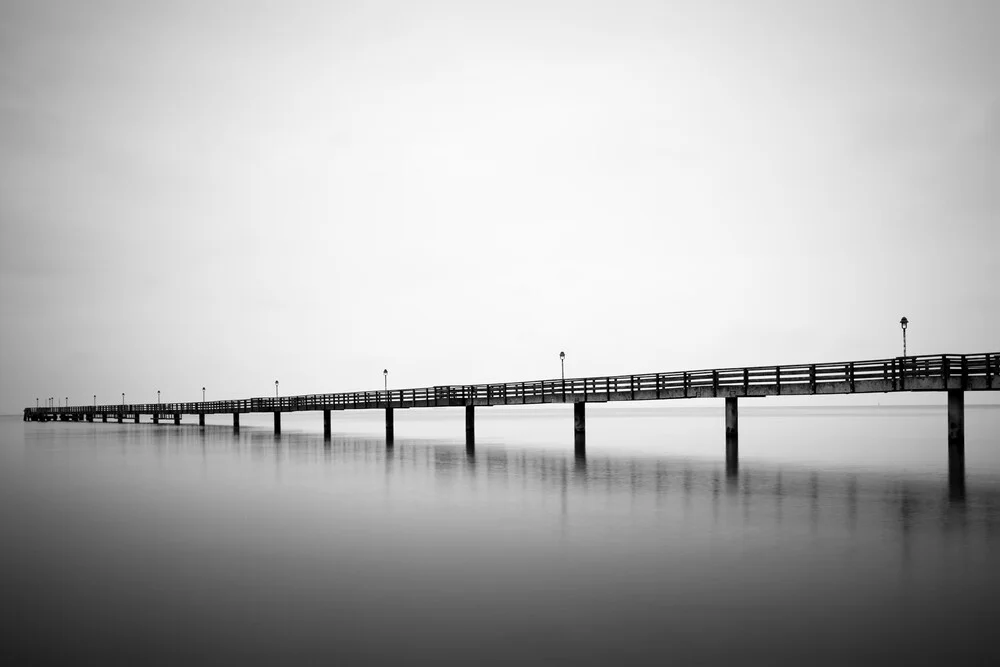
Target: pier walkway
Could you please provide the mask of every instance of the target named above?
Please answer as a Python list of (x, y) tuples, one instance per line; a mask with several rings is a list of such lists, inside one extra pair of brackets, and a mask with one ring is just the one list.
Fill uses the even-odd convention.
[(474, 407), (563, 403), (574, 403), (574, 440), (578, 454), (585, 449), (585, 405), (589, 403), (706, 398), (725, 398), (727, 459), (735, 462), (738, 449), (738, 399), (760, 397), (934, 391), (948, 392), (949, 457), (953, 464), (964, 457), (964, 392), (1000, 390), (1000, 352), (971, 354), (943, 354), (845, 362), (715, 369), (594, 377), (364, 391), (180, 403), (126, 404), (24, 408), (24, 421), (96, 421), (139, 421), (141, 415), (151, 415), (154, 422), (165, 420), (180, 424), (182, 415), (197, 415), (202, 426), (207, 414), (232, 414), (234, 429), (238, 430), (240, 413), (273, 413), (275, 433), (280, 433), (282, 412), (323, 411), (325, 436), (331, 437), (331, 410), (385, 409), (387, 442), (393, 442), (393, 409), (444, 407), (465, 407), (467, 445), (473, 447), (475, 438)]

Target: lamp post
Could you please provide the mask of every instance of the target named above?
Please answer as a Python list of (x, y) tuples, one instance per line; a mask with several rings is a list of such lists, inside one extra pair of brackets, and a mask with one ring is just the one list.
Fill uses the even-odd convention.
[(903, 346), (903, 357), (906, 358), (906, 332), (908, 324), (908, 320), (904, 315), (899, 322), (902, 330)]
[(277, 380), (275, 380), (275, 392), (276, 398), (278, 397), (279, 381)]
[(564, 364), (565, 356), (566, 356), (564, 351), (561, 351), (559, 355), (561, 363), (561, 375), (563, 382), (565, 379)]
[(157, 390), (157, 404), (160, 404), (160, 390)]
[(384, 381), (384, 390), (388, 391), (387, 390), (387, 376), (388, 372), (387, 369), (383, 369)]
[(203, 394), (203, 398), (202, 402), (205, 402), (205, 393), (206, 389), (203, 385), (202, 390)]
[(95, 411), (96, 409), (96, 395), (97, 394), (93, 395), (93, 399)]
[(68, 408), (68, 397), (65, 397), (65, 407)]
[(122, 406), (124, 409), (125, 401), (125, 394), (123, 391), (122, 396)]
[(39, 399), (40, 398), (36, 397), (36, 411), (39, 407)]

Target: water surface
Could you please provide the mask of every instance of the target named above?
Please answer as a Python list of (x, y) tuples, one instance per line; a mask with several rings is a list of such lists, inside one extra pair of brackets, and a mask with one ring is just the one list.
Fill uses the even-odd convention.
[(582, 664), (981, 664), (1000, 658), (991, 637), (1000, 589), (1000, 409), (968, 406), (966, 476), (948, 476), (945, 417), (943, 408), (741, 408), (741, 458), (736, 472), (725, 469), (721, 404), (712, 408), (588, 409), (588, 455), (573, 456), (571, 408), (478, 409), (476, 450), (466, 451), (462, 410), (397, 411), (395, 446), (386, 448), (379, 412), (334, 414), (335, 438), (324, 443), (320, 414), (285, 415), (281, 437), (272, 434), (269, 418), (244, 419), (238, 436), (221, 416), (208, 425), (26, 424), (15, 418), (0, 419), (0, 563), (4, 662), (18, 664), (224, 664), (446, 662)]

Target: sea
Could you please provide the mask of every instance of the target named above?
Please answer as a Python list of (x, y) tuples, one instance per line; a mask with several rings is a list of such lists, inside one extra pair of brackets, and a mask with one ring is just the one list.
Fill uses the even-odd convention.
[(18, 416), (0, 418), (0, 665), (436, 665), (1000, 665), (1000, 642), (991, 635), (1000, 621), (1000, 405), (967, 405), (965, 470), (949, 469), (944, 399), (936, 405), (740, 405), (739, 465), (726, 466), (722, 401), (588, 405), (586, 453), (574, 452), (572, 407), (561, 405), (477, 408), (475, 447), (466, 447), (463, 409), (396, 410), (394, 441), (387, 444), (381, 411), (334, 412), (332, 439), (323, 440), (321, 413), (284, 414), (281, 435), (275, 435), (270, 415), (243, 415), (238, 434), (227, 416), (211, 416), (203, 429), (189, 416), (183, 424), (26, 423)]

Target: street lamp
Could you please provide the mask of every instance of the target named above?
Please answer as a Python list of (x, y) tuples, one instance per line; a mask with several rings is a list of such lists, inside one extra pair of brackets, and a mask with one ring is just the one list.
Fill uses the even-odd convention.
[(566, 356), (564, 351), (561, 351), (559, 355), (561, 363), (561, 373), (562, 379), (564, 382), (565, 377), (564, 366), (565, 355)]
[(275, 380), (275, 386), (276, 398), (278, 397), (278, 393), (279, 381), (277, 380)]
[(904, 315), (899, 322), (902, 330), (903, 344), (903, 357), (906, 357), (906, 331), (908, 324), (908, 320)]
[(203, 401), (201, 402), (205, 402), (205, 393), (206, 389), (203, 385), (202, 391), (203, 393)]
[(388, 372), (387, 369), (383, 369), (384, 381), (384, 390), (388, 391), (387, 390), (387, 376)]
[(65, 397), (65, 407), (68, 408), (68, 397)]
[(122, 407), (124, 407), (125, 403), (125, 394), (123, 391), (122, 396)]
[(97, 394), (93, 395), (93, 399), (95, 410), (96, 408), (96, 395)]
[(160, 404), (160, 390), (157, 390), (157, 404)]
[(36, 411), (39, 407), (39, 399), (40, 398), (36, 397)]

